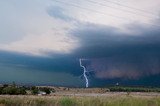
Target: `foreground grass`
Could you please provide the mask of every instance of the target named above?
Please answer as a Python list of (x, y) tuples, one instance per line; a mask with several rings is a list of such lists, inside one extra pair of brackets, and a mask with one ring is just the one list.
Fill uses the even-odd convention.
[(0, 106), (160, 106), (160, 97), (137, 97), (129, 95), (130, 96), (126, 95), (127, 96), (120, 96), (102, 97), (73, 97), (65, 96), (67, 97), (59, 96), (0, 96)]

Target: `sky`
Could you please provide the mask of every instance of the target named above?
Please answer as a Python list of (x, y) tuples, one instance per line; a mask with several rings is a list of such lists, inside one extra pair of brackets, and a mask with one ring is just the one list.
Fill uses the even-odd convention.
[(0, 3), (0, 60), (0, 83), (9, 83), (13, 81), (20, 84), (27, 84), (50, 85), (64, 86), (85, 87), (85, 79), (83, 76), (83, 68), (80, 66), (79, 59), (82, 59), (82, 63), (88, 72), (86, 74), (89, 81), (89, 86), (102, 86), (113, 85), (117, 83), (124, 85), (160, 86), (160, 23), (160, 1), (158, 0), (101, 0), (26, 0), (1, 0)]

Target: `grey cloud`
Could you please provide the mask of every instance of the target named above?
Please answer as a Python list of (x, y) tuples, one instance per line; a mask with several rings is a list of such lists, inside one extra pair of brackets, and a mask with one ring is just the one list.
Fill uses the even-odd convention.
[(90, 60), (91, 64), (87, 66), (89, 70), (90, 69), (94, 70), (95, 76), (98, 78), (104, 78), (109, 79), (116, 78), (137, 79), (153, 75), (160, 74), (160, 66), (159, 68), (160, 62), (160, 31), (152, 27), (148, 28), (143, 27), (138, 25), (133, 25), (131, 28), (138, 33), (135, 33), (129, 34), (121, 32), (121, 31), (115, 28), (110, 27), (102, 25), (91, 24), (87, 23), (89, 24), (84, 24), (81, 26), (77, 27), (77, 29), (71, 31), (71, 35), (72, 34), (77, 37), (80, 41), (81, 47), (76, 50), (73, 54), (78, 57), (81, 58), (86, 58)]
[(138, 79), (142, 77), (145, 77), (160, 74), (160, 65), (159, 67), (160, 62), (160, 58), (155, 57), (157, 58), (152, 57), (152, 59), (148, 59), (146, 56), (147, 59), (146, 59), (142, 57), (136, 58), (132, 58), (116, 56), (114, 58), (113, 56), (108, 58), (95, 59), (91, 59), (91, 64), (87, 67), (91, 67), (94, 70), (95, 74), (96, 77), (102, 79), (112, 79), (116, 78), (127, 79)]
[[(104, 57), (108, 55), (106, 54), (112, 54), (124, 52), (139, 53), (143, 51), (148, 51), (148, 49), (151, 49), (153, 52), (153, 49), (157, 51), (156, 52), (160, 51), (158, 49), (160, 46), (160, 32), (159, 30), (147, 29), (148, 28), (140, 29), (139, 32), (140, 33), (130, 34), (124, 33), (119, 30), (115, 28), (102, 25), (90, 24), (83, 24), (81, 27), (81, 25), (77, 27), (78, 28), (73, 30), (72, 29), (71, 34), (77, 37), (80, 41), (80, 43), (81, 47), (77, 49), (77, 53), (81, 53), (78, 55), (81, 55), (85, 57), (93, 55), (93, 57), (97, 57), (101, 56)], [(136, 30), (136, 27), (139, 28), (138, 26), (134, 26)]]

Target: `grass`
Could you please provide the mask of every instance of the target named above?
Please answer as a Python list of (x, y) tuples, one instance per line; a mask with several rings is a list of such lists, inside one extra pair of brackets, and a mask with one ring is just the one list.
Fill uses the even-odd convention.
[(74, 96), (76, 97), (65, 96), (67, 97), (59, 96), (0, 96), (0, 106), (160, 106), (160, 97), (140, 97), (127, 95), (125, 96), (119, 96), (101, 97), (80, 97)]
[(61, 98), (59, 101), (60, 105), (63, 106), (75, 106), (76, 104), (76, 99), (72, 98), (64, 97), (66, 98)]

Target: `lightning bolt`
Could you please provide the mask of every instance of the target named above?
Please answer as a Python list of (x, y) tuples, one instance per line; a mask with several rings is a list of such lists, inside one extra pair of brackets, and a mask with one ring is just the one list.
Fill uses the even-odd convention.
[(80, 67), (82, 67), (84, 71), (83, 74), (84, 77), (86, 82), (86, 88), (88, 88), (89, 84), (89, 82), (86, 74), (87, 72), (86, 68), (84, 68), (86, 67), (82, 65), (82, 59), (79, 59)]

